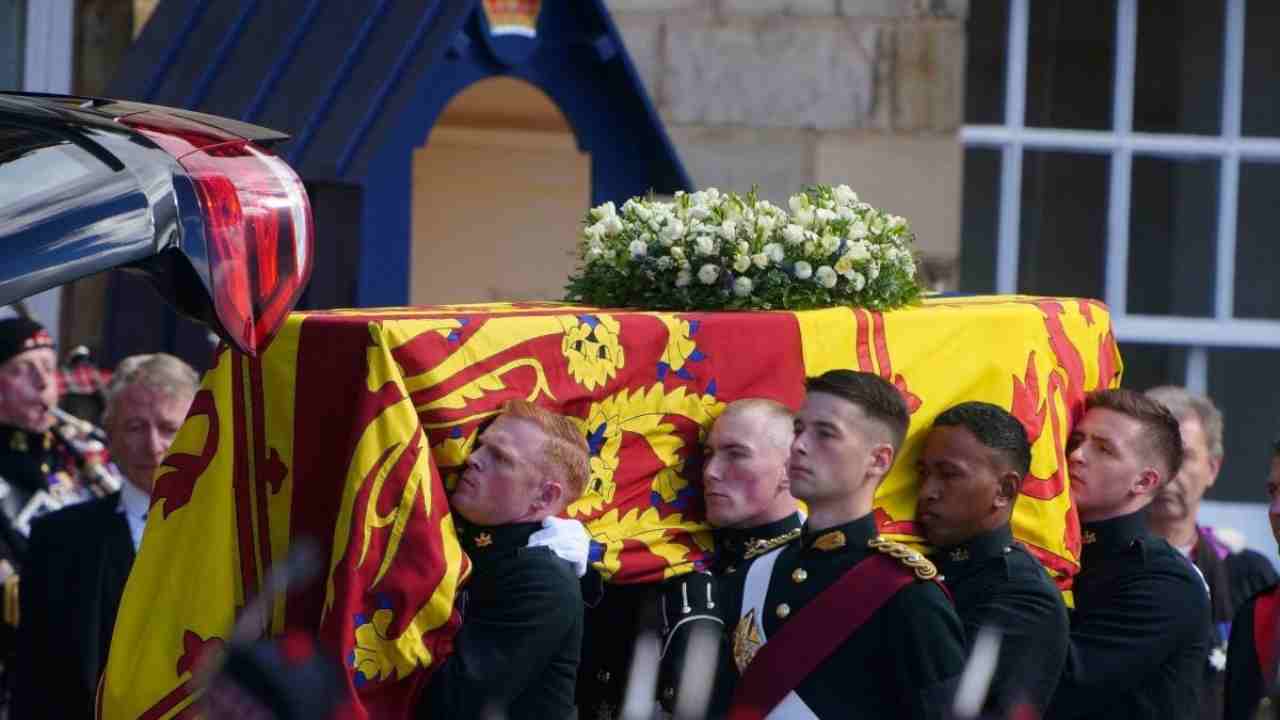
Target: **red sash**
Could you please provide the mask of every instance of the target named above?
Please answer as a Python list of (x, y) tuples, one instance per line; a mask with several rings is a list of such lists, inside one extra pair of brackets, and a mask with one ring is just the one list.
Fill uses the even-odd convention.
[(763, 718), (898, 591), (916, 578), (914, 572), (888, 555), (877, 554), (857, 564), (800, 610), (794, 617), (768, 638), (747, 667), (735, 688), (728, 720), (755, 720)]
[(1264, 681), (1264, 689), (1270, 686), (1277, 673), (1277, 657), (1276, 636), (1277, 614), (1280, 610), (1280, 587), (1269, 592), (1257, 596), (1254, 609), (1254, 642), (1260, 670)]

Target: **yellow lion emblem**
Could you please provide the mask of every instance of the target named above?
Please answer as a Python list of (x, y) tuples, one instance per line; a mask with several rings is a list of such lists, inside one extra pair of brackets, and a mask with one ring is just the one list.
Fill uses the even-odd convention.
[(616, 376), (619, 369), (625, 367), (625, 356), (620, 337), (620, 323), (610, 315), (576, 315), (576, 324), (571, 320), (562, 320), (565, 324), (561, 347), (571, 376), (588, 390), (593, 390), (604, 385)]

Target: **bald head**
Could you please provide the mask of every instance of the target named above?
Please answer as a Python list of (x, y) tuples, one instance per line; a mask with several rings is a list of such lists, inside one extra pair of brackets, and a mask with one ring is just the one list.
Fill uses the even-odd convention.
[(791, 411), (780, 403), (765, 399), (745, 399), (729, 404), (713, 425), (706, 447), (707, 457), (703, 479), (708, 521), (716, 527), (750, 528), (780, 520), (795, 512), (796, 506), (786, 475), (786, 467), (793, 430)]

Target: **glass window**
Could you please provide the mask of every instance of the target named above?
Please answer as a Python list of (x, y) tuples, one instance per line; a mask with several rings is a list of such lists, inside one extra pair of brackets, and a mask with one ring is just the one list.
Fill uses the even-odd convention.
[(1166, 132), (1216, 135), (1220, 132), (1222, 111), (1223, 47), (1225, 24), (1225, 3), (1199, 0), (1142, 0), (1138, 6), (1136, 61), (1134, 83), (1133, 130), (1141, 132)]
[(9, 90), (19, 90), (23, 88), (23, 75), (26, 27), (25, 16), (26, 0), (0, 0), (0, 89)]
[(964, 156), (961, 243), (961, 274), (959, 288), (962, 292), (987, 293), (995, 291), (995, 260), (997, 252), (999, 204), (999, 189), (1001, 168), (1001, 153), (998, 149), (978, 148), (966, 148)]
[(1217, 159), (1175, 160), (1166, 158), (1136, 157), (1132, 160), (1127, 297), (1128, 313), (1209, 317), (1213, 315), (1216, 255), (1215, 246), (1220, 163)]
[(1026, 126), (1100, 130), (1111, 130), (1114, 78), (1116, 0), (1035, 0), (1030, 3), (1026, 87)]
[(1241, 318), (1280, 319), (1280, 293), (1276, 285), (1277, 270), (1280, 266), (1280, 244), (1277, 240), (1276, 228), (1280, 221), (1280, 207), (1276, 204), (1277, 189), (1280, 185), (1280, 163), (1241, 163), (1236, 251), (1234, 314)]
[(1254, 0), (1246, 5), (1242, 129), (1242, 135), (1280, 137), (1280, 97), (1275, 93), (1280, 81), (1280, 44), (1276, 40), (1280, 35), (1280, 3)]
[(1269, 467), (1272, 443), (1280, 431), (1280, 375), (1275, 371), (1280, 365), (1280, 350), (1262, 349), (1210, 349), (1209, 354), (1209, 374), (1208, 393), (1224, 412), (1224, 463), (1217, 482), (1208, 495), (1214, 500), (1264, 502), (1263, 482)]
[(1020, 292), (1078, 297), (1102, 298), (1104, 293), (1105, 229), (1110, 158), (1106, 156), (1051, 152), (1028, 151), (1024, 153), (1023, 167), (1018, 288)]
[(1006, 0), (976, 0), (971, 3), (967, 23), (969, 28), (981, 28), (981, 31), (970, 31), (967, 35), (965, 93), (965, 124), (1004, 124), (1004, 99), (1007, 55), (1009, 4)]

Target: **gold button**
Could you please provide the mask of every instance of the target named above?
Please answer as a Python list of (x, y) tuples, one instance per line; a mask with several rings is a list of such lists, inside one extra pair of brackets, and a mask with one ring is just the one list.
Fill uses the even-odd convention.
[(597, 678), (599, 682), (605, 683), (609, 682), (611, 678), (611, 674), (606, 670), (600, 670), (597, 674)]
[(45, 463), (42, 463), (41, 468), (42, 473), (47, 474), (49, 473), (51, 469), (49, 464)]
[(782, 603), (777, 606), (775, 613), (779, 619), (784, 619), (788, 617), (791, 611), (789, 606), (785, 603)]
[(798, 568), (792, 572), (792, 580), (796, 583), (800, 583), (804, 582), (807, 578), (807, 572), (802, 568)]

